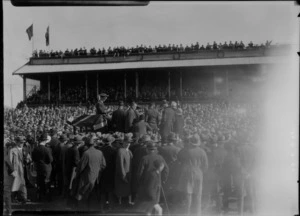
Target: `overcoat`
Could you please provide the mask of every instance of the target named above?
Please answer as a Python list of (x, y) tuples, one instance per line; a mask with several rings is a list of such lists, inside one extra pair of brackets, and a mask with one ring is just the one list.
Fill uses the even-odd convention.
[(120, 148), (117, 153), (116, 160), (115, 180), (115, 194), (119, 197), (125, 197), (130, 195), (131, 193), (131, 185), (132, 159), (132, 154), (130, 150), (126, 150), (125, 148)]
[[(164, 163), (164, 168), (162, 171), (162, 181), (165, 182), (166, 182), (169, 174), (169, 168), (163, 157), (156, 152), (150, 152), (150, 153), (146, 155), (142, 158), (138, 168), (137, 175), (138, 182), (139, 186), (143, 185), (146, 179), (146, 175), (154, 169), (154, 161), (158, 160)], [(140, 190), (140, 186), (139, 189), (137, 190)]]
[(101, 151), (102, 151), (107, 165), (105, 169), (103, 171), (101, 176), (100, 183), (101, 193), (110, 192), (114, 192), (114, 187), (115, 183), (114, 179), (115, 177), (116, 161), (116, 157), (117, 151), (110, 146), (111, 145), (107, 145), (103, 147), (102, 146)]
[(106, 166), (106, 162), (102, 152), (101, 151), (96, 149), (92, 146), (84, 152), (76, 170), (76, 174), (75, 181), (76, 181), (74, 189), (75, 189), (76, 198), (80, 200), (82, 198), (87, 198), (92, 190), (93, 190), (95, 183), (100, 173)]
[(160, 199), (161, 183), (161, 174), (156, 171), (157, 170), (153, 170), (146, 174), (146, 177), (143, 185), (141, 185), (141, 188), (138, 195), (138, 199), (136, 205), (136, 210), (139, 212), (144, 212), (151, 213), (152, 210), (155, 204), (158, 204)]
[(186, 194), (194, 194), (201, 195), (202, 191), (203, 176), (203, 172), (208, 169), (208, 161), (207, 156), (204, 150), (199, 147), (195, 146), (184, 148), (178, 153), (178, 159), (181, 164), (181, 170), (179, 178), (177, 187), (178, 191), (182, 192)]
[(169, 107), (168, 107), (163, 111), (162, 115), (161, 126), (161, 133), (162, 139), (166, 139), (168, 135), (169, 135), (173, 128), (173, 125), (175, 121), (175, 112), (173, 108)]
[(18, 171), (16, 172), (16, 176), (13, 181), (12, 188), (12, 192), (17, 191), (19, 191), (25, 184), (23, 162), (23, 157), (22, 150), (21, 150), (16, 147), (15, 147), (10, 150), (10, 154), (9, 158), (10, 158), (13, 168), (14, 171)]
[(132, 177), (131, 186), (132, 184), (131, 190), (132, 188), (132, 193), (137, 193), (138, 191), (138, 185), (139, 187), (138, 180), (138, 171), (139, 165), (141, 162), (142, 158), (146, 155), (147, 155), (147, 151), (145, 146), (138, 144), (131, 146), (132, 154), (133, 152), (132, 167)]
[(64, 159), (65, 166), (64, 164), (65, 170), (64, 174), (66, 177), (66, 182), (69, 186), (73, 172), (73, 169), (76, 168), (80, 160), (79, 153), (77, 146), (73, 145), (72, 147), (66, 149), (65, 156), (65, 161)]
[(38, 175), (45, 176), (47, 180), (48, 178), (49, 180), (51, 173), (52, 169), (52, 165), (51, 164), (53, 160), (52, 154), (50, 149), (42, 145), (38, 145), (33, 151), (32, 154), (32, 158), (35, 163)]
[(112, 114), (112, 126), (114, 131), (120, 132), (124, 132), (125, 130), (125, 121), (126, 113), (125, 111), (121, 109), (119, 109), (115, 110)]
[(127, 111), (126, 113), (125, 122), (125, 132), (131, 132), (132, 130), (132, 128), (134, 120), (137, 120), (138, 118), (138, 113), (130, 107)]
[(159, 112), (156, 110), (151, 108), (147, 110), (146, 115), (146, 121), (150, 126), (153, 130), (158, 131), (159, 116)]

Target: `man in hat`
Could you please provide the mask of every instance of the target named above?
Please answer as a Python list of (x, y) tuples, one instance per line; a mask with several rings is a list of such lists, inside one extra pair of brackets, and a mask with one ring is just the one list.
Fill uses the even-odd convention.
[(160, 120), (159, 117), (159, 113), (155, 108), (155, 104), (156, 103), (152, 102), (151, 101), (149, 109), (146, 112), (146, 118), (145, 116), (146, 121), (150, 126), (154, 132), (158, 131), (159, 129), (158, 130), (159, 120)]
[(140, 212), (145, 212), (148, 214), (146, 215), (151, 215), (153, 208), (155, 211), (155, 215), (162, 215), (162, 209), (160, 205), (159, 206), (160, 197), (160, 193), (162, 188), (161, 179), (161, 173), (163, 170), (165, 165), (164, 164), (161, 160), (155, 160), (153, 164), (153, 169), (148, 173), (146, 173), (146, 177), (143, 185), (141, 185), (140, 191), (139, 191), (137, 203), (135, 209)]
[(125, 120), (126, 114), (124, 108), (124, 102), (120, 100), (118, 109), (113, 112), (112, 115), (112, 125), (113, 131), (122, 132), (126, 131), (125, 130)]
[(102, 150), (107, 165), (103, 172), (101, 176), (100, 182), (101, 200), (101, 210), (103, 210), (105, 203), (109, 203), (109, 208), (113, 208), (114, 188), (115, 183), (114, 180), (115, 176), (116, 160), (116, 156), (118, 148), (121, 146), (121, 140), (116, 140), (113, 136), (109, 136), (103, 140), (104, 144), (105, 145), (101, 148), (101, 152)]
[(77, 135), (74, 139), (72, 143), (72, 146), (66, 149), (65, 156), (65, 160), (63, 161), (65, 169), (64, 175), (66, 178), (66, 185), (64, 185), (69, 187), (65, 188), (65, 191), (67, 191), (67, 195), (68, 199), (67, 204), (71, 204), (70, 190), (72, 187), (72, 182), (75, 176), (75, 171), (80, 159), (79, 154), (78, 148), (85, 143), (83, 141), (81, 136)]
[(131, 150), (133, 155), (132, 162), (132, 187), (131, 185), (132, 193), (132, 201), (134, 202), (136, 195), (136, 194), (138, 191), (138, 184), (137, 186), (138, 181), (137, 177), (138, 167), (142, 160), (143, 156), (147, 155), (146, 143), (150, 141), (151, 141), (151, 137), (148, 135), (144, 135), (138, 141), (138, 143), (131, 146), (130, 145), (130, 150)]
[(24, 162), (22, 150), (25, 140), (25, 138), (21, 136), (17, 136), (15, 140), (16, 145), (10, 150), (9, 155), (10, 162), (12, 163), (13, 168), (13, 172), (17, 173), (16, 174), (12, 185), (12, 189), (13, 197), (17, 197), (20, 193), (20, 197), (23, 204), (24, 204), (28, 201), (27, 198), (27, 190), (24, 175)]
[(37, 176), (38, 194), (39, 199), (41, 202), (42, 196), (46, 196), (49, 201), (51, 199), (50, 190), (50, 177), (52, 168), (51, 164), (53, 160), (52, 153), (51, 155), (51, 151), (49, 148), (45, 147), (46, 143), (50, 141), (51, 137), (50, 140), (48, 136), (45, 132), (41, 137), (41, 141), (39, 145), (33, 150), (32, 155), (33, 162), (35, 163), (37, 172)]
[(138, 119), (138, 115), (137, 110), (136, 111), (137, 106), (136, 102), (132, 101), (129, 108), (126, 113), (125, 124), (125, 132), (127, 133), (132, 131), (133, 122)]
[[(55, 149), (58, 144), (59, 144), (59, 141), (57, 137), (57, 132), (56, 130), (52, 128), (50, 131), (51, 140), (50, 141), (48, 144), (52, 152), (53, 156), (54, 156)], [(57, 176), (57, 162), (56, 157), (53, 157), (52, 167), (51, 178), (51, 182), (56, 188), (58, 187), (58, 183), (56, 178)]]
[(89, 144), (89, 148), (84, 152), (81, 159), (80, 160), (76, 170), (75, 185), (77, 186), (72, 187), (72, 190), (74, 190), (75, 199), (78, 201), (85, 200), (85, 198), (88, 202), (90, 194), (94, 188), (95, 183), (99, 175), (106, 166), (106, 162), (102, 152), (99, 150), (95, 149), (94, 145), (95, 143), (95, 139), (94, 137), (90, 137), (88, 142), (87, 143)]
[(162, 115), (160, 130), (161, 138), (162, 136), (162, 141), (163, 143), (167, 141), (167, 138), (171, 131), (172, 131), (173, 125), (175, 121), (175, 114), (176, 102), (172, 101), (171, 106), (172, 107), (168, 107), (168, 106), (163, 110)]
[(105, 105), (104, 104), (104, 103), (108, 97), (110, 95), (104, 94), (106, 93), (102, 93), (100, 94), (99, 94), (97, 98), (98, 100), (97, 104), (96, 105), (96, 113), (97, 115), (101, 114), (105, 114), (107, 113), (107, 109)]
[(64, 174), (62, 170), (61, 152), (64, 147), (66, 144), (68, 140), (67, 136), (64, 134), (62, 134), (59, 138), (59, 142), (55, 147), (53, 153), (53, 160), (57, 161), (56, 162), (56, 177), (58, 185), (58, 191), (61, 196), (63, 193), (63, 176)]
[(175, 133), (171, 132), (168, 137), (167, 143), (163, 143), (162, 146), (158, 148), (159, 153), (165, 160), (168, 165), (169, 169), (169, 177), (165, 187), (166, 197), (170, 197), (169, 201), (173, 201), (174, 197), (175, 198), (174, 194), (175, 190), (175, 185), (176, 185), (179, 173), (178, 172), (177, 156), (180, 149), (180, 148), (176, 146), (177, 141), (178, 141)]
[(3, 172), (4, 172), (3, 177), (3, 198), (4, 200), (6, 213), (10, 216), (12, 212), (11, 207), (11, 190), (13, 181), (16, 176), (16, 170), (15, 172), (9, 157), (9, 153), (12, 146), (11, 143), (7, 142), (4, 147), (4, 153)]
[(150, 172), (154, 169), (154, 161), (158, 160), (162, 162), (165, 166), (162, 172), (162, 181), (164, 184), (167, 180), (169, 172), (169, 168), (167, 164), (162, 156), (158, 154), (157, 149), (157, 148), (154, 142), (150, 141), (148, 141), (146, 145), (147, 147), (147, 155), (143, 156), (139, 165), (137, 173), (138, 185), (139, 189), (137, 190), (140, 190), (141, 185), (143, 185), (145, 183), (146, 179), (146, 174)]
[(132, 134), (128, 133), (129, 134), (125, 134), (122, 147), (118, 149), (116, 157), (115, 188), (115, 193), (118, 198), (119, 204), (122, 204), (122, 197), (128, 197), (128, 204), (132, 205), (131, 196), (131, 187), (132, 161), (132, 154), (129, 148), (132, 141)]
[(152, 129), (148, 123), (146, 122), (145, 121), (145, 117), (143, 114), (139, 116), (137, 121), (133, 125), (133, 135), (134, 139), (138, 139), (137, 140), (141, 138), (142, 136), (147, 134), (147, 131), (152, 130)]
[(201, 215), (201, 203), (202, 191), (203, 173), (208, 167), (208, 161), (207, 156), (204, 150), (198, 146), (201, 146), (199, 135), (195, 134), (186, 139), (186, 145), (178, 154), (178, 159), (181, 164), (181, 170), (177, 186), (177, 190), (183, 194), (187, 204), (186, 203), (185, 214), (191, 214), (191, 213)]

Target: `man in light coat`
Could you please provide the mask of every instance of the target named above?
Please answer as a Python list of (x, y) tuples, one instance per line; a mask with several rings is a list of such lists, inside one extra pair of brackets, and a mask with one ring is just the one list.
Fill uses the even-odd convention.
[(130, 106), (126, 113), (125, 122), (125, 132), (127, 133), (132, 131), (132, 128), (134, 121), (138, 119), (138, 114), (136, 108), (137, 108), (137, 104), (135, 102), (131, 102)]
[(11, 149), (9, 153), (9, 155), (10, 161), (13, 167), (13, 172), (17, 173), (13, 181), (12, 188), (12, 192), (14, 197), (18, 196), (20, 193), (20, 197), (23, 204), (24, 204), (28, 201), (27, 198), (27, 190), (24, 175), (24, 166), (23, 161), (24, 163), (22, 149), (25, 142), (25, 138), (20, 136), (19, 136), (15, 138), (16, 146)]

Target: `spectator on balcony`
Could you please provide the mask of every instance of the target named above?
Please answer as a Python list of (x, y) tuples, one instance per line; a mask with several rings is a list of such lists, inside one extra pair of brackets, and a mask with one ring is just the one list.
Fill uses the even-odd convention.
[(102, 53), (100, 47), (97, 52), (97, 55), (101, 56)]
[(74, 55), (76, 56), (80, 55), (79, 54), (77, 47), (74, 51)]
[(211, 45), (208, 43), (207, 42), (206, 49), (207, 50), (211, 50)]
[(218, 48), (218, 46), (216, 42), (214, 40), (213, 46), (213, 50), (217, 50)]
[(190, 47), (187, 45), (186, 44), (185, 51), (187, 52), (191, 51)]
[(240, 42), (239, 47), (240, 49), (244, 49), (245, 47), (244, 43), (241, 41)]
[(194, 48), (195, 50), (199, 50), (200, 47), (198, 42), (197, 42)]
[(205, 50), (205, 49), (204, 45), (202, 45), (199, 50)]
[(184, 52), (184, 48), (181, 43), (180, 46), (179, 50), (180, 52)]
[(226, 41), (222, 47), (222, 49), (228, 49), (228, 45)]
[(167, 50), (169, 52), (173, 51), (172, 50), (172, 48), (171, 44), (169, 44)]
[(223, 45), (220, 43), (219, 42), (218, 48), (219, 50), (223, 49)]
[(248, 45), (249, 48), (253, 48), (254, 45), (252, 41), (250, 41), (250, 43)]
[(109, 47), (107, 51), (108, 56), (109, 55), (112, 55), (113, 53), (111, 47)]
[(68, 49), (67, 49), (64, 54), (66, 57), (70, 56), (70, 53)]
[(236, 41), (235, 40), (234, 49), (238, 49), (239, 47), (239, 43)]
[(141, 45), (138, 50), (139, 54), (143, 54), (144, 52), (144, 48), (142, 44)]
[(233, 43), (231, 42), (233, 41), (230, 41), (229, 46), (230, 49), (233, 49), (234, 47)]
[(102, 53), (100, 54), (104, 55), (108, 54), (107, 53), (105, 48), (103, 46)]

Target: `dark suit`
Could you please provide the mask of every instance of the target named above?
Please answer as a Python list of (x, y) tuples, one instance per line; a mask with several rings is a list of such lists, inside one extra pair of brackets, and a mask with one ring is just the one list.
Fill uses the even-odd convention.
[(143, 185), (142, 185), (138, 195), (138, 201), (137, 199), (136, 209), (140, 212), (144, 212), (151, 213), (152, 210), (154, 205), (159, 203), (160, 198), (161, 184), (161, 174), (156, 171), (157, 170), (153, 170), (146, 174), (146, 177)]
[(146, 115), (146, 122), (150, 125), (152, 129), (158, 131), (159, 116), (159, 112), (156, 110), (151, 108), (147, 110)]
[[(85, 197), (89, 197), (90, 192), (93, 190), (96, 181), (100, 173), (106, 166), (106, 162), (104, 157), (101, 151), (96, 149), (92, 146), (84, 152), (82, 157), (77, 167), (76, 174), (75, 185), (74, 189), (75, 195), (78, 200), (80, 200)], [(73, 191), (73, 186), (72, 189)]]
[(137, 120), (138, 118), (138, 114), (136, 110), (134, 110), (130, 107), (127, 112), (126, 114), (125, 123), (125, 132), (127, 133), (132, 131), (132, 128), (134, 120)]
[(65, 161), (64, 159), (65, 167), (65, 174), (67, 178), (67, 182), (68, 184), (70, 183), (74, 167), (75, 168), (76, 168), (80, 160), (78, 148), (75, 145), (71, 147), (67, 149), (66, 148), (65, 157)]
[(119, 132), (124, 132), (125, 130), (125, 120), (126, 114), (124, 110), (119, 108), (120, 109), (115, 110), (112, 114), (112, 122), (113, 130)]
[(96, 113), (97, 115), (102, 114), (106, 114), (106, 107), (102, 101), (98, 101), (96, 105)]
[(32, 158), (36, 165), (37, 175), (37, 182), (39, 190), (39, 195), (49, 195), (48, 192), (50, 185), (49, 186), (51, 172), (52, 168), (51, 164), (53, 160), (53, 158), (51, 154), (51, 150), (46, 147), (42, 145), (40, 145), (34, 149), (32, 153)]
[(132, 131), (133, 132), (133, 136), (134, 138), (138, 138), (142, 137), (142, 136), (147, 134), (147, 130), (152, 130), (152, 129), (149, 125), (148, 123), (143, 120), (141, 121), (140, 121), (134, 124)]
[[(139, 165), (137, 173), (137, 177), (139, 186), (143, 185), (146, 180), (146, 174), (150, 172), (154, 169), (154, 161), (158, 160), (162, 162), (165, 166), (162, 172), (162, 181), (165, 182), (167, 180), (169, 172), (169, 168), (163, 157), (155, 152), (150, 152), (150, 153), (143, 157)], [(140, 187), (139, 190), (141, 189)]]
[(161, 124), (161, 133), (162, 141), (165, 142), (168, 136), (172, 130), (173, 129), (173, 125), (175, 121), (175, 112), (173, 108), (169, 107), (168, 107), (163, 110)]

